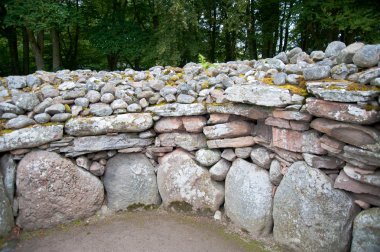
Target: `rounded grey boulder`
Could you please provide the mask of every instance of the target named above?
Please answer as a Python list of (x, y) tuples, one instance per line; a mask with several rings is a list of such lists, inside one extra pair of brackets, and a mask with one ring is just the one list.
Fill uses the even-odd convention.
[(161, 200), (158, 190), (156, 177), (153, 166), (144, 154), (128, 154), (120, 153), (108, 160), (104, 176), (104, 184), (107, 195), (108, 202), (107, 204), (109, 208), (116, 211), (139, 205), (156, 205), (160, 204)]
[(380, 251), (380, 208), (372, 208), (360, 212), (357, 216), (354, 221), (353, 234), (353, 238), (351, 248), (351, 252), (367, 252), (372, 251), (370, 252)]
[(276, 241), (290, 251), (316, 251), (333, 251), (340, 252), (347, 251), (350, 245), (352, 223), (359, 209), (353, 201), (351, 197), (343, 191), (334, 188), (332, 180), (320, 170), (309, 167), (305, 162), (296, 162), (291, 166), (278, 187), (274, 199), (273, 215), (274, 223), (274, 237)]

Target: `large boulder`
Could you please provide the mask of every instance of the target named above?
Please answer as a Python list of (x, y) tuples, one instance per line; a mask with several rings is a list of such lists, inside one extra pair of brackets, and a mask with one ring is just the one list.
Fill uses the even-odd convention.
[(272, 185), (270, 181), (268, 171), (257, 166), (242, 159), (238, 158), (233, 163), (227, 175), (226, 180), (225, 210), (228, 217), (237, 225), (255, 235), (266, 235), (271, 232), (273, 223), (272, 216), (272, 207), (273, 203), (272, 194)]
[(81, 169), (70, 160), (62, 157), (54, 152), (40, 151), (32, 151), (25, 156), (20, 162), (17, 168), (17, 174), (16, 181), (19, 206), (19, 213), (17, 219), (17, 224), (24, 229), (30, 230), (44, 228), (49, 228), (62, 223), (66, 223), (74, 220), (91, 216), (101, 207), (104, 197), (104, 189), (101, 181), (90, 173)]
[(351, 252), (373, 252), (380, 251), (380, 208), (372, 208), (363, 211), (359, 214), (358, 214), (354, 221), (353, 234), (353, 238), (351, 248)]
[(320, 170), (311, 168), (304, 162), (296, 162), (291, 166), (278, 187), (274, 199), (273, 217), (274, 219), (274, 239), (283, 246), (292, 251), (347, 251), (350, 245), (352, 222), (359, 210), (349, 195), (340, 190), (334, 189), (332, 180)]
[(108, 199), (107, 204), (110, 209), (115, 210), (123, 210), (135, 205), (158, 205), (161, 201), (158, 191), (156, 176), (154, 170), (154, 168), (147, 157), (143, 154), (126, 154), (120, 153), (108, 160), (104, 177), (104, 184)]
[(216, 211), (224, 201), (224, 186), (221, 184), (212, 180), (210, 176), (210, 172), (205, 168), (196, 163), (188, 152), (178, 149), (166, 155), (162, 158), (158, 167), (157, 178), (159, 191), (163, 201), (164, 206), (169, 208), (178, 206), (191, 205), (192, 210), (211, 211)]
[(8, 235), (10, 231), (11, 231), (14, 225), (14, 222), (12, 209), (4, 187), (2, 174), (0, 172), (0, 238)]

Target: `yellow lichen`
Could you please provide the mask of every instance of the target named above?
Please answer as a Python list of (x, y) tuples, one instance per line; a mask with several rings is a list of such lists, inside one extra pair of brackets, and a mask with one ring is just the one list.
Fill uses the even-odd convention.
[(202, 90), (205, 89), (209, 88), (209, 83), (210, 82), (206, 81), (201, 84), (201, 88)]
[(65, 110), (67, 113), (71, 113), (71, 109), (69, 105), (67, 104), (63, 105), (65, 106)]
[(378, 87), (356, 83), (352, 83), (348, 85), (346, 89), (348, 91), (380, 91), (380, 88)]

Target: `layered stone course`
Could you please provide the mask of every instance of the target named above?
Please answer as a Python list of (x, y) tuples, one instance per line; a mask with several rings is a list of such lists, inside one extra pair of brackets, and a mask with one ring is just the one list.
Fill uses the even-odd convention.
[[(310, 56), (298, 47), (270, 59), (217, 63), (206, 69), (201, 64), (189, 63), (182, 68), (157, 66), (145, 71), (124, 70), (112, 72), (84, 70), (51, 72), (38, 71), (31, 76), (40, 81), (29, 87), (26, 76), (11, 76), (0, 79), (0, 151), (2, 155), (0, 165), (0, 202), (4, 210), (0, 211), (1, 236), (7, 234), (15, 223), (25, 229), (46, 228), (92, 215), (107, 208), (111, 211), (158, 206), (177, 211), (190, 210), (220, 216), (221, 212), (239, 227), (255, 235), (272, 235), (279, 244), (294, 251), (346, 251), (351, 247), (358, 251), (363, 248), (372, 248), (371, 242), (380, 238), (376, 232), (380, 203), (380, 69), (379, 62), (380, 48), (377, 44), (376, 65), (363, 58), (368, 47), (356, 43), (347, 47), (340, 42), (331, 42), (324, 52), (312, 52)], [(354, 219), (361, 210), (365, 211)]]

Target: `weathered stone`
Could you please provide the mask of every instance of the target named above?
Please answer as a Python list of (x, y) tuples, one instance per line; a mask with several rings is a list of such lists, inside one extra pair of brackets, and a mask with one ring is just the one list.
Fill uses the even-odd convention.
[(375, 196), (379, 196), (380, 194), (380, 187), (364, 183), (362, 183), (348, 176), (347, 175), (344, 170), (341, 170), (339, 174), (339, 175), (335, 181), (334, 186), (335, 188), (344, 190), (360, 194), (370, 194)]
[(374, 128), (345, 123), (337, 122), (332, 120), (321, 118), (317, 118), (311, 122), (310, 127), (311, 127), (332, 137), (338, 140), (361, 148), (371, 150), (373, 151), (380, 150), (380, 131)]
[(373, 80), (378, 77), (380, 77), (380, 67), (376, 67), (378, 68), (372, 68), (362, 72), (358, 73), (358, 77), (357, 82), (358, 82), (362, 84), (367, 84), (371, 82)]
[(325, 57), (325, 53), (322, 51), (312, 51), (310, 54), (310, 58), (311, 56), (312, 60), (316, 61), (320, 61), (324, 59)]
[(212, 149), (215, 148), (232, 148), (247, 147), (252, 146), (256, 143), (254, 137), (250, 136), (244, 136), (246, 137), (241, 137), (233, 138), (227, 139), (229, 138), (224, 139), (208, 140), (207, 143), (208, 148)]
[(279, 118), (289, 120), (302, 121), (307, 122), (311, 121), (312, 117), (313, 116), (309, 114), (304, 112), (287, 110), (277, 109), (275, 111), (274, 109), (272, 116), (276, 118)]
[(6, 77), (8, 87), (11, 89), (19, 89), (23, 88), (27, 86), (26, 79), (26, 77), (24, 76), (10, 76)]
[(27, 154), (20, 162), (17, 169), (17, 191), (19, 206), (19, 214), (17, 220), (17, 224), (26, 230), (42, 228), (46, 228), (63, 223), (69, 222), (73, 220), (90, 216), (101, 207), (104, 196), (102, 182), (88, 173), (80, 169), (69, 160), (61, 157), (57, 153), (42, 151), (34, 151)]
[(32, 119), (31, 119), (24, 115), (19, 115), (18, 117), (11, 119), (5, 124), (5, 128), (10, 129), (18, 129), (22, 128), (35, 124), (35, 121)]
[(203, 132), (209, 140), (210, 139), (233, 138), (235, 137), (250, 136), (253, 128), (251, 124), (245, 121), (235, 121), (227, 123), (223, 124), (219, 124), (211, 126), (207, 126), (203, 128)]
[(252, 151), (252, 147), (245, 147), (243, 148), (237, 148), (235, 149), (235, 153), (238, 158), (242, 158), (244, 159), (250, 157), (250, 155)]
[(176, 147), (180, 147), (186, 150), (191, 151), (196, 150), (207, 147), (206, 140), (205, 136), (203, 134), (191, 133), (163, 133), (158, 136), (161, 146)]
[(6, 154), (1, 157), (0, 162), (0, 176), (0, 180), (3, 180), (4, 184), (3, 184), (5, 191), (11, 205), (13, 203), (15, 192), (16, 164), (15, 162), (9, 154)]
[(58, 89), (62, 91), (74, 89), (76, 86), (75, 82), (71, 81), (66, 81), (68, 82), (64, 82), (58, 86)]
[(86, 97), (89, 101), (91, 103), (98, 103), (96, 102), (100, 101), (101, 95), (98, 91), (94, 90), (89, 90), (86, 95)]
[(102, 117), (111, 115), (113, 111), (111, 107), (107, 104), (101, 103), (95, 103), (90, 105), (90, 113), (95, 116), (99, 116)]
[(126, 133), (124, 134), (112, 135), (110, 136), (106, 135), (96, 136), (92, 136), (76, 137), (73, 142), (72, 146), (65, 147), (60, 149), (61, 152), (94, 152), (106, 150), (114, 150), (133, 147), (144, 147), (149, 145), (153, 143), (153, 139), (140, 139), (136, 134), (130, 133)]
[(283, 178), (283, 174), (281, 172), (281, 164), (278, 160), (274, 159), (275, 160), (272, 160), (269, 171), (269, 176), (271, 183), (275, 185), (276, 186), (278, 186)]
[(379, 166), (380, 162), (380, 153), (378, 152), (374, 152), (368, 151), (358, 148), (356, 148), (352, 146), (347, 145), (343, 147), (344, 152), (343, 153), (343, 157), (351, 159), (354, 159), (367, 165), (374, 166)]
[(11, 131), (13, 132), (3, 134), (0, 138), (0, 152), (18, 149), (21, 148), (28, 148), (37, 147), (44, 144), (57, 140), (61, 139), (63, 135), (63, 126), (59, 125), (53, 125), (51, 126), (37, 126)]
[(352, 59), (354, 64), (360, 67), (366, 68), (374, 66), (379, 62), (379, 51), (376, 45), (365, 45), (358, 50), (357, 50)]
[(54, 115), (60, 113), (64, 113), (65, 111), (65, 107), (64, 105), (59, 103), (60, 104), (54, 104), (50, 106), (45, 109), (45, 113), (49, 114), (50, 115)]
[(371, 209), (365, 210), (358, 214), (354, 220), (353, 229), (353, 237), (351, 247), (351, 252), (359, 252), (380, 251), (380, 208), (369, 208)]
[(352, 222), (359, 209), (354, 203), (352, 199), (344, 192), (333, 188), (332, 180), (321, 171), (307, 166), (305, 162), (296, 162), (291, 166), (278, 187), (274, 199), (273, 217), (274, 219), (274, 237), (276, 241), (287, 249), (293, 251), (347, 251), (350, 245)]
[(323, 135), (320, 139), (321, 143), (321, 147), (329, 152), (336, 154), (342, 153), (340, 152), (342, 151), (345, 144), (342, 142), (338, 141), (335, 139), (331, 138), (326, 135)]
[(163, 118), (156, 122), (154, 126), (155, 131), (158, 133), (167, 133), (175, 131), (184, 131), (192, 133), (198, 133), (202, 132), (203, 126), (207, 125), (206, 124), (206, 120), (204, 117), (200, 116), (192, 116), (190, 117), (171, 117)]
[(272, 216), (272, 206), (273, 202), (272, 197), (272, 184), (270, 183), (268, 171), (261, 168), (244, 160), (239, 158), (234, 161), (227, 175), (225, 184), (226, 188), (225, 203), (225, 208), (227, 216), (237, 225), (247, 230), (254, 235), (266, 235), (271, 232), (273, 223)]
[(276, 85), (284, 85), (286, 81), (286, 77), (287, 77), (286, 73), (280, 72), (281, 73), (276, 73), (273, 77), (273, 83)]
[(356, 42), (351, 44), (339, 52), (336, 59), (337, 61), (337, 63), (344, 63), (348, 64), (353, 62), (353, 57), (356, 52), (364, 46), (364, 44), (360, 42)]
[(306, 98), (306, 108), (309, 113), (317, 117), (321, 117), (338, 121), (354, 123), (361, 124), (372, 124), (380, 121), (380, 113), (375, 110), (367, 110), (355, 104), (340, 103), (336, 102), (326, 101), (320, 99), (310, 98)]
[(137, 103), (133, 103), (127, 106), (128, 113), (129, 112), (140, 112), (142, 111), (142, 107), (138, 104)]
[(46, 123), (50, 121), (51, 117), (49, 114), (45, 113), (40, 113), (42, 114), (38, 114), (34, 116), (34, 119), (36, 122), (41, 124)]
[(380, 187), (380, 171), (376, 171), (372, 173), (370, 173), (367, 171), (356, 168), (349, 165), (347, 165), (344, 167), (344, 171), (347, 176), (362, 183), (363, 183), (374, 186)]
[(291, 104), (293, 104), (292, 100), (292, 96), (289, 90), (276, 87), (264, 84), (252, 84), (250, 85), (237, 85), (230, 87), (225, 90), (226, 97), (228, 101), (260, 105), (261, 106), (278, 107), (282, 107)]
[(230, 120), (231, 115), (229, 114), (213, 113), (214, 114), (210, 114), (209, 121), (208, 119), (207, 124), (211, 125), (214, 124), (219, 124), (229, 122)]
[(183, 125), (186, 131), (192, 133), (198, 133), (202, 132), (203, 127), (206, 125), (206, 118), (201, 116), (193, 116), (189, 117), (182, 117), (182, 119)]
[(196, 161), (200, 163), (200, 165), (209, 167), (217, 163), (221, 158), (221, 152), (218, 150), (214, 150), (200, 149), (195, 153), (195, 157)]
[(224, 200), (224, 186), (221, 184), (216, 182), (211, 179), (209, 171), (201, 166), (197, 165), (189, 153), (181, 150), (175, 150), (175, 151), (166, 155), (162, 158), (158, 167), (157, 180), (159, 190), (164, 206), (168, 208), (176, 207), (176, 205), (187, 204), (191, 205), (192, 209), (197, 210), (205, 211), (209, 210), (213, 212), (219, 209)]
[(222, 158), (227, 160), (231, 162), (235, 160), (236, 159), (236, 155), (233, 149), (224, 149), (221, 155)]
[(64, 122), (68, 120), (72, 117), (72, 114), (70, 113), (58, 113), (60, 114), (56, 114), (52, 116), (50, 120), (53, 122)]
[(274, 127), (272, 128), (273, 140), (273, 146), (281, 148), (287, 150), (295, 152), (299, 152), (303, 153), (304, 152), (316, 154), (326, 154), (326, 149), (325, 151), (321, 146), (318, 132), (313, 130), (305, 131), (295, 131), (286, 129), (282, 129)]
[(46, 110), (45, 109), (52, 105), (53, 101), (53, 99), (49, 97), (48, 97), (36, 106), (34, 107), (33, 111), (36, 113), (42, 113)]
[[(101, 162), (94, 161), (93, 163), (92, 161), (91, 167), (90, 165), (89, 171), (94, 175), (99, 177), (103, 175), (105, 170), (105, 166), (100, 163)], [(106, 160), (104, 159), (99, 160), (103, 162), (105, 161), (106, 163)]]
[(304, 131), (309, 129), (309, 124), (308, 122), (296, 121), (291, 121), (279, 118), (269, 117), (265, 120), (265, 124), (267, 125), (274, 126), (280, 128), (295, 130), (300, 131)]
[(32, 93), (17, 92), (19, 93), (13, 93), (12, 99), (13, 103), (20, 108), (21, 108), (27, 111), (32, 111), (40, 102), (36, 94)]
[(74, 99), (80, 97), (82, 97), (86, 95), (86, 91), (88, 91), (84, 88), (76, 88), (76, 89), (65, 91), (60, 92), (63, 99)]
[(76, 118), (69, 120), (65, 125), (65, 132), (70, 135), (78, 136), (95, 135), (99, 135), (109, 133), (141, 132), (147, 130), (153, 126), (153, 120), (151, 115), (147, 113), (140, 113), (138, 114), (125, 114), (113, 116), (103, 117)]
[(261, 119), (265, 119), (271, 114), (272, 110), (271, 108), (264, 107), (253, 105), (234, 103), (224, 103), (222, 104), (207, 104), (207, 112), (209, 113), (213, 113), (230, 114), (242, 116), (252, 119), (256, 120)]
[(102, 95), (100, 99), (102, 103), (104, 103), (108, 104), (112, 103), (115, 99), (114, 95), (111, 93), (106, 93)]
[(216, 181), (221, 181), (225, 180), (226, 177), (231, 166), (231, 162), (228, 161), (224, 159), (220, 159), (216, 164), (211, 167), (209, 171), (210, 171), (211, 178)]
[(77, 166), (78, 166), (86, 170), (89, 170), (91, 165), (91, 161), (85, 156), (81, 156), (76, 159), (76, 162)]
[(334, 157), (326, 156), (320, 156), (314, 155), (307, 153), (303, 153), (303, 157), (306, 163), (310, 166), (314, 168), (323, 169), (336, 169), (341, 168), (344, 163), (343, 161)]
[(11, 231), (14, 225), (14, 221), (13, 214), (10, 202), (7, 196), (6, 191), (4, 187), (2, 174), (0, 172), (0, 237), (6, 237)]
[(0, 112), (7, 113), (12, 113), (22, 115), (24, 112), (24, 110), (20, 108), (13, 104), (5, 102), (1, 102), (0, 105)]
[(144, 110), (147, 112), (151, 112), (157, 115), (162, 116), (183, 116), (200, 115), (207, 114), (205, 105), (201, 103), (187, 104), (174, 103), (172, 104), (159, 105), (151, 107), (148, 107)]
[(333, 57), (337, 56), (340, 52), (341, 51), (346, 47), (345, 43), (344, 43), (340, 41), (334, 41), (329, 43), (325, 51), (325, 56), (329, 58), (329, 57)]
[(104, 184), (108, 200), (107, 204), (109, 208), (116, 211), (139, 205), (156, 205), (160, 204), (161, 200), (158, 190), (156, 176), (154, 172), (154, 168), (146, 156), (142, 154), (117, 154), (117, 155), (108, 160), (105, 174), (104, 175)]
[(324, 100), (342, 102), (360, 102), (371, 101), (380, 94), (380, 90), (371, 89), (367, 88), (367, 90), (363, 85), (363, 90), (360, 90), (360, 88), (354, 89), (352, 90), (349, 85), (353, 84), (346, 81), (324, 82), (316, 81), (311, 82), (307, 82), (306, 84), (308, 92), (312, 94), (318, 98), (320, 98)]
[(307, 80), (317, 80), (326, 78), (330, 76), (330, 72), (331, 68), (328, 66), (311, 66), (313, 67), (308, 67), (304, 69), (303, 70), (304, 79)]
[(269, 169), (272, 159), (271, 156), (271, 152), (267, 149), (263, 147), (259, 146), (254, 146), (250, 154), (251, 159), (253, 162), (254, 163), (262, 168), (267, 169)]

